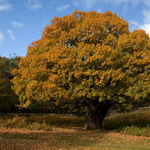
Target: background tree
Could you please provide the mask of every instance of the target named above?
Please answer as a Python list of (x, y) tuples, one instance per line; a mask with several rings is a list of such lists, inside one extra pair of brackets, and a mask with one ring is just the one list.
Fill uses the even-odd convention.
[(16, 56), (18, 57), (5, 58), (7, 57), (0, 57), (0, 111), (4, 110), (8, 112), (12, 107), (15, 107), (15, 105), (19, 104), (18, 98), (14, 91), (12, 90), (10, 80), (11, 79), (15, 76), (11, 74), (12, 67), (13, 68), (17, 68), (20, 58), (20, 57)]
[(13, 79), (14, 75), (12, 74), (11, 73), (12, 69), (14, 68), (18, 68), (18, 65), (20, 61), (21, 57), (20, 56), (16, 56), (16, 54), (12, 55), (14, 56), (10, 55), (9, 58), (5, 58), (5, 63), (4, 61), (5, 65), (2, 70), (3, 70), (3, 73), (4, 71), (6, 75), (9, 79), (9, 80)]
[(51, 25), (46, 25), (43, 31), (41, 39), (30, 44), (28, 48), (26, 57), (22, 58), (19, 64), (19, 69), (14, 69), (12, 74), (16, 75), (13, 80), (14, 85), (14, 89), (22, 105), (26, 107), (35, 103), (46, 103), (50, 106), (62, 106), (68, 104), (78, 104), (79, 107), (85, 107), (86, 111), (87, 122), (84, 129), (98, 129), (102, 128), (102, 122), (106, 115), (108, 109), (114, 105), (139, 106), (144, 103), (149, 103), (150, 84), (149, 80), (150, 74), (149, 75), (150, 63), (150, 43), (149, 36), (142, 30), (136, 30), (132, 32), (129, 32), (128, 23), (115, 14), (108, 11), (102, 14), (94, 11), (88, 13), (75, 10), (75, 12), (71, 15), (65, 16), (61, 18), (56, 17), (51, 21)]

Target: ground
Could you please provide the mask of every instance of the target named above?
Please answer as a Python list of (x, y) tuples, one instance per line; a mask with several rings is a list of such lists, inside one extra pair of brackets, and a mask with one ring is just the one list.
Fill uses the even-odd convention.
[(114, 131), (83, 131), (81, 127), (72, 127), (70, 128), (56, 128), (52, 131), (35, 131), (16, 129), (0, 129), (0, 150), (85, 150), (83, 149), (90, 150), (142, 150), (149, 150), (150, 148), (150, 137), (142, 137), (123, 135)]

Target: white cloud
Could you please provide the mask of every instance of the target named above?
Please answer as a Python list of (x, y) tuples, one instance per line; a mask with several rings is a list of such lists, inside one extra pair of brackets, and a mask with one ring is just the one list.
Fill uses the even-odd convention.
[(12, 40), (15, 40), (16, 39), (14, 35), (12, 30), (7, 30), (7, 32)]
[(71, 5), (67, 4), (62, 8), (65, 9), (66, 9), (70, 7), (70, 6)]
[(139, 23), (133, 20), (128, 23), (131, 25), (133, 25), (133, 29), (138, 28), (139, 28), (140, 24), (139, 26)]
[(150, 23), (150, 8), (149, 6), (149, 10), (143, 10), (143, 12), (142, 12), (144, 17), (143, 20), (145, 23)]
[(11, 6), (10, 4), (6, 5), (1, 5), (0, 3), (0, 11), (6, 11), (10, 10)]
[(98, 13), (102, 12), (102, 9), (100, 8), (98, 9), (97, 10)]
[(145, 24), (141, 24), (141, 26), (138, 22), (134, 21), (131, 21), (130, 24), (132, 24), (134, 26), (133, 30), (136, 29), (140, 29), (144, 30), (147, 34), (149, 34), (150, 37), (150, 24), (146, 24), (145, 22)]
[(42, 8), (42, 4), (33, 4), (35, 5), (31, 5), (30, 8), (31, 9), (35, 10), (36, 9)]
[(76, 6), (80, 5), (79, 4), (79, 0), (73, 0), (71, 1), (73, 5), (74, 4)]
[(145, 23), (141, 24), (140, 24), (134, 21), (131, 22), (135, 27), (139, 29), (143, 29), (145, 32), (149, 34), (150, 37), (150, 0), (138, 0), (144, 3), (145, 4), (145, 8), (142, 12), (143, 14), (143, 18), (144, 16), (143, 21)]
[(41, 5), (39, 0), (27, 0), (26, 5), (27, 5), (29, 9), (31, 9), (35, 10), (43, 7), (42, 4)]
[(0, 0), (0, 11), (9, 11), (12, 7), (13, 6), (6, 1), (8, 0)]
[(3, 32), (0, 31), (0, 46), (1, 46), (5, 39), (4, 38)]
[(142, 25), (138, 28), (145, 30), (145, 32), (149, 34), (150, 37), (150, 24), (144, 24)]
[(15, 28), (16, 27), (22, 28), (24, 24), (22, 23), (16, 22), (12, 22), (12, 24)]
[(60, 7), (58, 7), (55, 9), (61, 12), (64, 10), (69, 8), (71, 6), (68, 4), (64, 5), (66, 6)]
[(27, 4), (28, 3), (30, 6), (31, 4), (31, 0), (28, 0)]
[(146, 8), (142, 11), (144, 17), (143, 20), (145, 23), (150, 23), (150, 0), (140, 0), (145, 4)]
[(150, 7), (150, 0), (140, 0), (145, 3), (146, 6)]
[(93, 8), (92, 7), (95, 3), (99, 1), (100, 0), (82, 0), (82, 4), (83, 2), (85, 6), (87, 9)]

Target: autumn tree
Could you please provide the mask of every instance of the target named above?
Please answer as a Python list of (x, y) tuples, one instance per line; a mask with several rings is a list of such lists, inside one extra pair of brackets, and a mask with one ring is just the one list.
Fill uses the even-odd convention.
[(150, 43), (149, 36), (142, 30), (134, 30), (133, 32), (129, 32), (128, 26), (128, 22), (122, 19), (115, 13), (108, 11), (102, 14), (94, 11), (88, 13), (75, 10), (74, 14), (58, 18), (58, 16), (51, 20), (51, 24), (46, 26), (43, 31), (41, 39), (40, 39), (30, 44), (28, 48), (26, 57), (22, 58), (19, 64), (19, 69), (13, 70), (13, 74), (16, 75), (13, 80), (15, 93), (19, 96), (21, 104), (26, 107), (35, 103), (46, 103), (50, 106), (62, 106), (68, 104), (78, 105), (79, 107), (84, 106), (86, 111), (87, 122), (84, 129), (102, 129), (102, 122), (106, 115), (108, 109), (114, 105), (118, 105), (139, 106), (144, 103), (149, 103), (150, 87)]

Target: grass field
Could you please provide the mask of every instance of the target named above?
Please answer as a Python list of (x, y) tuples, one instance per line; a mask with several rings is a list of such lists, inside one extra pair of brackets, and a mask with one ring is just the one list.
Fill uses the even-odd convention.
[(9, 129), (5, 129), (1, 130), (0, 135), (0, 149), (3, 150), (72, 150), (104, 150), (149, 150), (150, 148), (150, 138), (125, 135), (123, 135), (119, 134), (112, 131), (82, 131), (81, 128), (76, 127), (76, 128), (70, 127), (72, 128), (57, 128), (52, 131), (31, 131), (27, 130)]
[[(105, 130), (101, 131), (83, 131), (82, 129), (85, 122), (85, 118), (71, 117), (50, 116), (36, 117), (38, 116), (30, 117), (21, 117), (17, 116), (13, 117), (1, 117), (0, 122), (0, 150), (150, 150), (150, 130), (149, 126), (150, 120), (150, 112), (145, 112), (143, 113), (133, 113), (108, 117), (104, 121), (103, 126)], [(139, 136), (133, 136), (137, 134)]]

